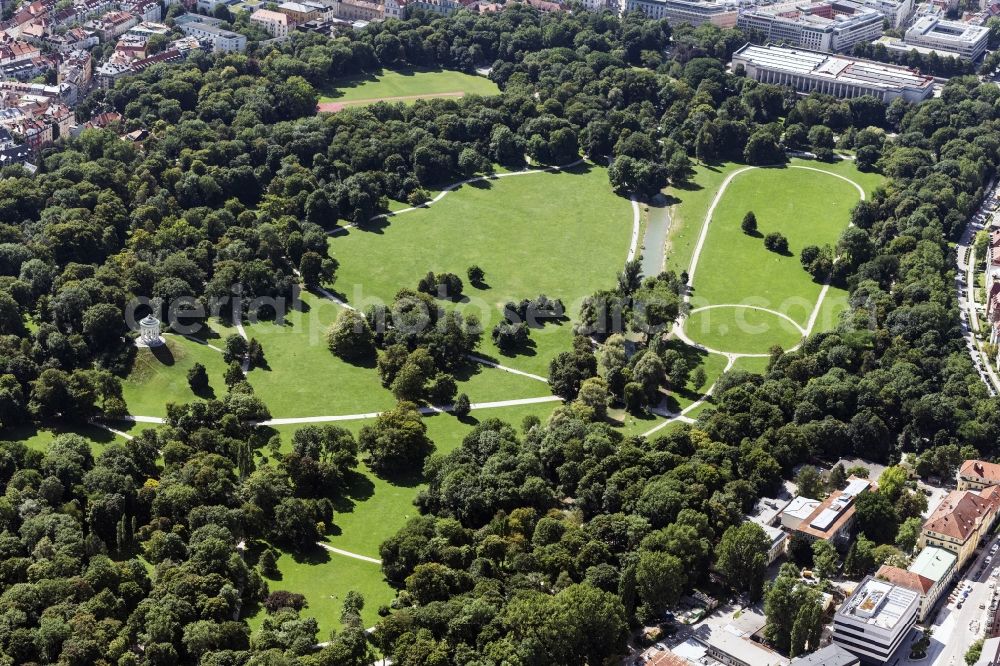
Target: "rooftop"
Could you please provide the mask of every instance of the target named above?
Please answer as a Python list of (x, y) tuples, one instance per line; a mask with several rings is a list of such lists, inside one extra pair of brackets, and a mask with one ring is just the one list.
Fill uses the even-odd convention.
[(859, 658), (839, 645), (833, 643), (812, 653), (792, 660), (791, 666), (851, 666), (859, 662)]
[(781, 47), (772, 45), (762, 46), (747, 44), (734, 54), (734, 59), (738, 58), (759, 67), (791, 73), (887, 90), (900, 90), (905, 88), (930, 89), (933, 84), (933, 79), (909, 68), (857, 59), (821, 52)]
[(923, 16), (918, 18), (905, 34), (907, 39), (918, 37), (931, 37), (935, 39), (959, 42), (974, 42), (988, 37), (989, 29), (985, 27), (962, 22), (945, 20), (934, 16)]
[(887, 565), (882, 565), (875, 574), (877, 579), (918, 592), (922, 595), (927, 593), (933, 588), (935, 581), (914, 572), (902, 569), (898, 567)]
[[(965, 460), (960, 467), (960, 476), (966, 477), (981, 478), (1000, 483), (1000, 465), (980, 460)], [(991, 234), (991, 245), (1000, 245), (1000, 231), (994, 230)]]
[(852, 476), (847, 486), (843, 490), (834, 492), (818, 505), (810, 515), (799, 525), (798, 530), (804, 533), (817, 538), (826, 539), (837, 533), (854, 515), (854, 501), (856, 497), (870, 489), (874, 485), (866, 479), (860, 479)]
[(720, 629), (713, 629), (711, 634), (707, 641), (710, 650), (714, 650), (737, 658), (741, 661), (752, 666), (781, 666), (789, 662), (779, 654), (751, 640), (750, 636), (732, 625), (727, 625)]
[(802, 520), (810, 516), (819, 505), (820, 501), (802, 496), (797, 496), (788, 503), (781, 513), (791, 515)]
[(851, 596), (841, 606), (837, 614), (888, 630), (892, 629), (902, 620), (908, 609), (916, 603), (919, 596), (917, 592), (901, 586), (867, 577)]
[(909, 570), (936, 583), (944, 578), (957, 561), (957, 556), (953, 553), (944, 549), (932, 546), (924, 548), (910, 565)]
[(276, 21), (280, 23), (287, 23), (288, 17), (287, 15), (282, 13), (264, 9), (257, 9), (251, 16), (251, 20)]
[(972, 490), (962, 491), (950, 491), (924, 524), (923, 530), (933, 532), (964, 541), (976, 530), (982, 518), (995, 508), (992, 498), (986, 499)]

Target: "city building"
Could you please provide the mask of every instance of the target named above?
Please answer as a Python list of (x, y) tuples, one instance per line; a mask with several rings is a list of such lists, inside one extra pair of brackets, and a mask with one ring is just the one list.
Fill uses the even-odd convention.
[(250, 22), (260, 26), (273, 37), (278, 38), (283, 38), (288, 36), (290, 27), (289, 18), (286, 14), (279, 12), (263, 9), (259, 9), (251, 13)]
[(187, 22), (178, 27), (185, 35), (194, 37), (201, 41), (210, 43), (214, 52), (245, 52), (248, 39), (242, 34), (227, 30), (203, 22)]
[(851, 540), (855, 517), (854, 500), (860, 495), (874, 488), (874, 484), (865, 479), (852, 476), (844, 489), (832, 493), (814, 509), (812, 513), (798, 525), (793, 532), (810, 540), (824, 540), (832, 542), (838, 548), (845, 548)]
[(121, 11), (106, 13), (98, 19), (90, 21), (86, 24), (86, 27), (95, 31), (99, 36), (102, 43), (116, 39), (130, 29), (139, 23), (139, 17), (129, 12)]
[(961, 570), (964, 565), (974, 554), (976, 548), (982, 539), (987, 535), (995, 520), (998, 506), (997, 492), (1000, 488), (991, 486), (978, 492), (970, 490), (960, 491), (952, 491), (946, 496), (924, 524), (918, 543), (919, 547), (935, 546), (954, 553), (957, 557), (956, 570)]
[(867, 662), (887, 663), (916, 623), (920, 595), (913, 590), (868, 576), (862, 582), (835, 613), (832, 638), (833, 642)]
[(444, 15), (449, 15), (460, 9), (462, 5), (456, 0), (408, 0), (405, 3), (405, 11), (408, 12), (415, 10), (419, 10)]
[(984, 641), (979, 659), (975, 662), (974, 666), (995, 666), (1000, 663), (1000, 638), (992, 637)]
[(879, 37), (883, 29), (883, 14), (852, 0), (825, 0), (811, 3), (804, 1), (752, 7), (740, 12), (737, 25), (744, 30), (753, 30), (762, 35), (767, 41), (814, 50), (828, 52), (849, 50), (858, 42), (869, 42)]
[(780, 525), (787, 530), (792, 531), (798, 528), (802, 521), (812, 515), (820, 504), (819, 500), (809, 498), (801, 496), (797, 496), (789, 502), (787, 506), (780, 513)]
[(170, 34), (171, 29), (164, 24), (153, 22), (142, 22), (126, 32), (124, 36), (133, 39), (137, 41), (146, 42), (152, 37), (158, 35), (165, 36)]
[[(364, 0), (338, 0), (336, 4), (336, 17), (343, 20), (354, 21), (376, 21), (385, 19), (385, 10), (384, 5), (372, 1)], [(408, 3), (407, 10), (412, 9)]]
[(904, 34), (904, 44), (933, 49), (941, 49), (948, 53), (956, 53), (967, 59), (975, 61), (985, 53), (989, 38), (989, 29), (983, 26), (977, 26), (966, 23), (945, 20), (931, 16), (919, 17), (915, 22)]
[(965, 460), (960, 467), (957, 476), (957, 489), (961, 491), (966, 490), (979, 490), (991, 486), (1000, 485), (1000, 465), (979, 460)]
[(846, 98), (870, 95), (885, 102), (898, 98), (917, 103), (933, 94), (933, 79), (909, 68), (807, 50), (786, 48), (771, 45), (761, 46), (747, 44), (733, 54), (732, 67), (743, 66), (747, 76), (761, 82), (790, 86), (803, 93), (818, 92)]
[(658, 19), (665, 19), (672, 24), (678, 24), (687, 23), (696, 26), (707, 23), (726, 28), (735, 26), (738, 18), (738, 2), (732, 1), (728, 2), (724, 1), (716, 2), (700, 0), (625, 0), (624, 12), (641, 11), (651, 18)]
[(903, 27), (914, 13), (914, 0), (861, 0), (862, 4), (882, 14), (887, 20), (891, 28), (897, 29)]
[(956, 572), (957, 557), (954, 553), (935, 547), (924, 548), (907, 570), (885, 564), (876, 572), (875, 577), (912, 590), (920, 594), (920, 602), (918, 608), (918, 620), (923, 622), (930, 616), (943, 591), (948, 587)]
[(835, 643), (832, 643), (809, 654), (793, 659), (790, 666), (858, 666), (860, 662), (859, 657), (843, 648)]
[(286, 14), (289, 18), (289, 22), (294, 26), (320, 17), (322, 13), (315, 7), (308, 6), (302, 3), (296, 2), (285, 2), (278, 5), (277, 11)]

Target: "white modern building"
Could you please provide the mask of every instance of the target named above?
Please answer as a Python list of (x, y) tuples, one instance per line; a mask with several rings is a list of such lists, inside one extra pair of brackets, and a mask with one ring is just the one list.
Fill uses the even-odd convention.
[(734, 0), (717, 2), (707, 1), (677, 0), (626, 0), (624, 4), (624, 12), (641, 11), (651, 18), (656, 19), (665, 19), (671, 24), (679, 24), (686, 23), (696, 26), (708, 23), (721, 27), (732, 27), (736, 25), (738, 14), (739, 2)]
[(781, 526), (787, 530), (792, 531), (798, 528), (802, 521), (812, 515), (820, 504), (820, 501), (802, 496), (797, 496), (781, 511), (780, 518)]
[(220, 52), (245, 52), (247, 43), (247, 39), (244, 35), (201, 22), (187, 22), (179, 27), (185, 35), (194, 37), (202, 41), (212, 43), (213, 51)]
[(859, 3), (848, 0), (827, 0), (820, 2), (797, 2), (758, 6), (741, 11), (737, 23), (740, 29), (756, 31), (765, 41), (826, 52), (847, 51), (860, 42), (870, 42), (882, 35), (884, 16), (877, 11)]
[(835, 614), (833, 628), (833, 642), (856, 655), (866, 662), (887, 663), (909, 634), (916, 622), (920, 598), (916, 591), (867, 576)]
[(909, 68), (813, 51), (780, 47), (771, 45), (759, 46), (748, 44), (733, 54), (732, 67), (742, 66), (748, 77), (761, 82), (790, 86), (803, 93), (818, 92), (844, 98), (851, 98), (870, 95), (887, 102), (899, 97), (911, 102), (918, 102), (931, 96), (933, 92), (933, 79)]
[(905, 33), (903, 42), (908, 45), (932, 49), (939, 49), (951, 53), (956, 53), (962, 57), (975, 61), (986, 51), (989, 37), (989, 28), (955, 21), (944, 20), (933, 16), (919, 17)]
[(861, 0), (864, 5), (882, 14), (888, 21), (891, 27), (895, 29), (902, 28), (914, 13), (914, 0)]

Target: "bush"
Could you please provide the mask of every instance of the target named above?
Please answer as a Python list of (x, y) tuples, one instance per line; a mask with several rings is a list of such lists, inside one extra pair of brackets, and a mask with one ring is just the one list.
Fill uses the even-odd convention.
[(281, 590), (276, 590), (268, 595), (263, 604), (268, 613), (273, 614), (284, 608), (289, 608), (298, 611), (306, 607), (306, 599), (302, 594)]
[(765, 237), (764, 244), (767, 250), (780, 254), (788, 254), (788, 241), (783, 235), (777, 232), (772, 232)]
[(471, 411), (471, 405), (470, 400), (466, 394), (463, 393), (459, 395), (454, 404), (453, 411), (456, 416), (461, 417), (467, 416)]

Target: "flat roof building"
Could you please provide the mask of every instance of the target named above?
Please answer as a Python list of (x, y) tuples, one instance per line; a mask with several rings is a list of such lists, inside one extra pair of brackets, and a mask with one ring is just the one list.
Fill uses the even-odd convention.
[(858, 666), (860, 662), (859, 657), (841, 647), (835, 643), (831, 644), (812, 653), (796, 658), (791, 661), (791, 666)]
[(686, 23), (696, 26), (708, 23), (724, 28), (735, 27), (737, 20), (739, 3), (732, 0), (715, 2), (709, 1), (675, 0), (626, 0), (624, 4), (624, 12), (639, 11), (654, 19), (666, 19), (669, 23), (674, 25)]
[(248, 39), (242, 34), (220, 28), (206, 23), (196, 22), (186, 22), (178, 27), (186, 35), (194, 37), (201, 41), (210, 43), (214, 52), (245, 52)]
[(818, 2), (794, 2), (754, 7), (740, 12), (736, 25), (745, 30), (753, 30), (764, 36), (765, 40), (824, 52), (845, 51), (860, 42), (870, 42), (882, 34), (884, 16), (880, 13), (860, 3), (849, 0), (825, 0)]
[(852, 476), (844, 489), (834, 492), (818, 505), (810, 515), (802, 521), (795, 531), (810, 540), (827, 540), (839, 547), (848, 545), (855, 520), (854, 500), (860, 495), (870, 490), (874, 485), (866, 479), (857, 478)]
[(794, 530), (801, 524), (803, 520), (809, 517), (819, 505), (821, 501), (801, 496), (797, 496), (791, 500), (787, 506), (781, 511), (780, 520), (782, 527), (788, 530)]
[(933, 16), (924, 16), (917, 19), (913, 25), (905, 33), (903, 42), (910, 45), (933, 49), (942, 49), (947, 52), (960, 54), (964, 58), (975, 61), (986, 51), (989, 37), (989, 29), (983, 26), (977, 26), (967, 23), (946, 20)]
[(899, 97), (911, 102), (918, 102), (931, 96), (933, 92), (933, 79), (909, 68), (801, 49), (784, 48), (772, 45), (762, 46), (747, 44), (733, 54), (732, 67), (742, 65), (748, 77), (761, 82), (790, 86), (803, 93), (818, 92), (844, 98), (851, 98), (870, 95), (887, 102)]
[(919, 594), (913, 590), (867, 576), (850, 597), (843, 603), (834, 616), (833, 642), (858, 656), (866, 662), (887, 663), (915, 624), (919, 603)]

